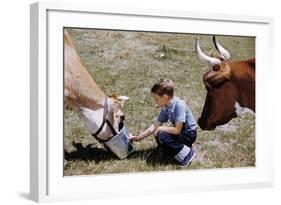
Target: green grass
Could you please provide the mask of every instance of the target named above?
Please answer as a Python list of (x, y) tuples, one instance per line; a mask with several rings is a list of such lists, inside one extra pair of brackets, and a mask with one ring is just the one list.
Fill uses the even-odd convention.
[[(106, 94), (116, 93), (130, 97), (124, 109), (127, 127), (131, 133), (138, 134), (148, 127), (156, 118), (159, 113), (159, 109), (155, 108), (150, 92), (151, 86), (161, 78), (170, 78), (175, 82), (175, 94), (186, 100), (196, 119), (200, 116), (206, 93), (202, 80), (202, 76), (208, 68), (197, 58), (194, 47), (196, 37), (200, 36), (202, 50), (208, 54), (214, 51), (214, 47), (212, 43), (212, 36), (204, 35), (193, 35), (157, 33), (83, 30), (71, 29), (69, 33), (83, 62), (86, 66), (97, 83)], [(147, 163), (148, 155), (155, 150), (156, 144), (153, 136), (135, 144), (136, 152), (126, 159), (122, 160), (117, 159), (105, 150), (87, 131), (76, 113), (65, 109), (65, 126), (64, 147), (69, 160), (64, 172), (65, 175), (76, 175), (136, 172), (178, 170), (178, 166), (167, 163), (162, 163), (162, 159), (157, 159), (157, 154), (152, 160), (156, 163)], [(198, 138), (194, 145), (197, 155), (193, 162), (188, 169), (222, 168), (255, 166), (255, 117), (246, 114), (231, 121), (228, 125), (210, 132), (198, 129)], [(237, 60), (247, 59), (255, 56), (255, 38), (217, 36), (218, 41), (231, 53), (231, 60)]]

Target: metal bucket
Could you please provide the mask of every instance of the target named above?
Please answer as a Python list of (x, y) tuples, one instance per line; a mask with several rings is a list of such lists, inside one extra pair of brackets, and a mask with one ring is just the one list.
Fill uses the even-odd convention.
[(129, 136), (128, 128), (127, 130), (126, 126), (123, 126), (119, 133), (109, 140), (105, 142), (104, 143), (105, 147), (108, 149), (118, 157), (118, 158), (123, 159), (127, 157), (133, 152), (134, 152), (134, 147), (132, 143), (131, 143), (128, 138)]

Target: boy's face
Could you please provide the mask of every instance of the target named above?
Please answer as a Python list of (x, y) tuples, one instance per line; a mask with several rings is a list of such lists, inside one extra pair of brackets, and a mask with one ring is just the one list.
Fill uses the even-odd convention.
[(156, 94), (153, 94), (154, 99), (156, 104), (161, 107), (167, 106), (169, 103), (171, 98), (167, 95), (160, 96)]

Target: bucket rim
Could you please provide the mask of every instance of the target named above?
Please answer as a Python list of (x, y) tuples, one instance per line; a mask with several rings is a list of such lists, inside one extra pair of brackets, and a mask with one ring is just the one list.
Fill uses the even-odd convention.
[[(128, 136), (126, 137), (130, 137), (127, 135), (129, 135), (127, 127), (124, 125), (122, 129), (115, 135), (111, 138), (105, 142), (105, 143), (109, 142), (114, 139), (121, 135), (123, 132), (123, 135)], [(126, 129), (127, 131), (128, 132), (125, 131)]]

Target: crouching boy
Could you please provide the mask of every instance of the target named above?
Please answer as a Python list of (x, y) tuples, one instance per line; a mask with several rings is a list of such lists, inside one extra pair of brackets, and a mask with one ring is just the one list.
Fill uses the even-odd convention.
[[(174, 96), (174, 88), (172, 80), (163, 80), (161, 79), (159, 83), (154, 84), (152, 88), (151, 87), (151, 92), (157, 105), (161, 106), (161, 110), (157, 120), (148, 128), (143, 132), (137, 136), (131, 135), (129, 140), (135, 141), (139, 141), (155, 133), (156, 139), (158, 146), (162, 147), (165, 154), (170, 157), (172, 156), (177, 163), (182, 166), (188, 166), (192, 160), (195, 156), (195, 152), (192, 146), (196, 139), (197, 135), (197, 127), (196, 122), (190, 109), (186, 103), (178, 97)], [(169, 119), (173, 126), (163, 126), (163, 123), (168, 122)]]

